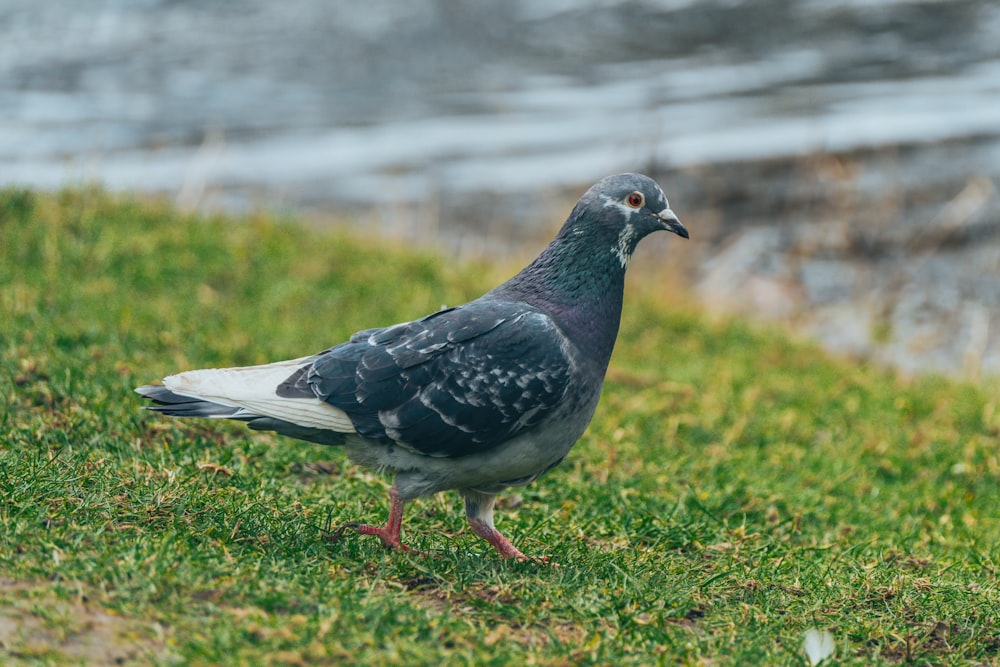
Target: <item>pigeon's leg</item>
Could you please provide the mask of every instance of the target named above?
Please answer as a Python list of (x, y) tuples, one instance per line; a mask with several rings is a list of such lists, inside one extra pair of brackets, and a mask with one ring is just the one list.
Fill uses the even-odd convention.
[(360, 534), (378, 536), (385, 546), (398, 551), (410, 551), (410, 547), (401, 543), (400, 537), (404, 505), (405, 503), (401, 498), (395, 482), (390, 490), (390, 513), (386, 524), (382, 527), (360, 524), (353, 526)]
[(495, 547), (502, 557), (523, 560), (529, 559), (494, 528), (493, 511), (497, 496), (466, 489), (461, 492), (464, 500), (467, 518), (471, 529), (479, 536)]

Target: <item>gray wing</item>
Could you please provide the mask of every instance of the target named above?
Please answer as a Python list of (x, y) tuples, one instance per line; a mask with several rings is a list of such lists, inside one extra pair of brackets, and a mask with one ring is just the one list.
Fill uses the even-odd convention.
[(364, 437), (391, 441), (428, 455), (458, 457), (488, 450), (540, 422), (561, 402), (569, 387), (572, 365), (563, 334), (546, 314), (523, 305), (479, 300), (411, 322), (357, 333), (348, 342), (320, 353), (311, 365), (302, 369), (279, 387), (279, 394), (289, 396), (316, 395), (348, 413), (358, 433)]

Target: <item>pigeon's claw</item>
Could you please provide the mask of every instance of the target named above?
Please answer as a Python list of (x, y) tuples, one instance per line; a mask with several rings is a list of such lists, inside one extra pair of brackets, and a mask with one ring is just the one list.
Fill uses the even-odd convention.
[(345, 529), (352, 529), (363, 535), (373, 535), (378, 537), (384, 546), (395, 551), (418, 553), (425, 553), (414, 549), (402, 543), (401, 538), (402, 517), (405, 503), (401, 498), (397, 488), (394, 484), (390, 490), (390, 512), (388, 520), (384, 526), (375, 526), (357, 523), (350, 523), (336, 531), (335, 535), (338, 539)]
[(533, 557), (525, 555), (491, 525), (480, 519), (470, 519), (469, 524), (474, 533), (494, 546), (503, 558), (516, 560), (520, 562), (530, 562), (558, 568), (558, 564), (550, 560), (549, 556)]
[(476, 535), (484, 539), (496, 548), (500, 555), (504, 558), (512, 558), (522, 561), (531, 560), (520, 551), (494, 527), (491, 521), (487, 521), (481, 518), (476, 518), (470, 517), (468, 520), (470, 527)]
[(461, 492), (464, 499), (467, 518), (471, 530), (478, 536), (490, 543), (504, 559), (513, 559), (523, 562), (528, 561), (549, 564), (548, 557), (538, 558), (528, 557), (519, 550), (495, 528), (493, 518), (493, 511), (496, 501), (495, 495), (470, 489), (466, 489)]
[(359, 534), (366, 535), (374, 535), (378, 537), (385, 547), (398, 551), (407, 551), (411, 549), (402, 543), (398, 531), (394, 532), (389, 525), (379, 527), (365, 524), (353, 524), (351, 527), (355, 529)]

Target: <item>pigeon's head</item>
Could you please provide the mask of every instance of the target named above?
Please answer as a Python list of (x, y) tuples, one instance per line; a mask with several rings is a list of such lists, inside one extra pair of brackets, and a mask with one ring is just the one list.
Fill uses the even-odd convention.
[(511, 279), (489, 293), (488, 297), (524, 302), (541, 309), (552, 317), (572, 341), (605, 368), (616, 339), (621, 316), (625, 275), (630, 259), (640, 240), (652, 232), (666, 230), (688, 239), (688, 232), (672, 211), (662, 190), (652, 179), (638, 174), (619, 174), (602, 179), (590, 188), (579, 200), (555, 238), (532, 263)]
[(564, 232), (573, 235), (583, 234), (595, 240), (602, 239), (611, 243), (611, 252), (621, 261), (622, 269), (626, 267), (638, 242), (652, 232), (666, 230), (685, 238), (689, 237), (688, 231), (673, 212), (663, 191), (652, 179), (640, 174), (628, 173), (606, 177), (595, 184), (581, 198), (567, 222)]
[(685, 238), (689, 237), (688, 231), (673, 212), (664, 193), (657, 183), (648, 177), (640, 174), (626, 173), (606, 177), (593, 185), (579, 202), (584, 205), (603, 222), (625, 229), (631, 227), (632, 233), (640, 238), (655, 231), (666, 230)]

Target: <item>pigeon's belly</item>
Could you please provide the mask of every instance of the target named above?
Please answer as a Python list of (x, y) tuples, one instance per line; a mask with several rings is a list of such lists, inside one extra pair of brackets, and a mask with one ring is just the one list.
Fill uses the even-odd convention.
[(396, 471), (396, 484), (404, 500), (448, 489), (473, 489), (486, 493), (496, 493), (506, 487), (527, 484), (562, 461), (589, 424), (600, 394), (600, 388), (591, 396), (578, 398), (535, 428), (490, 450), (461, 457), (432, 457), (392, 444), (385, 445), (353, 436), (348, 438), (346, 445), (347, 454), (356, 463), (370, 468)]

